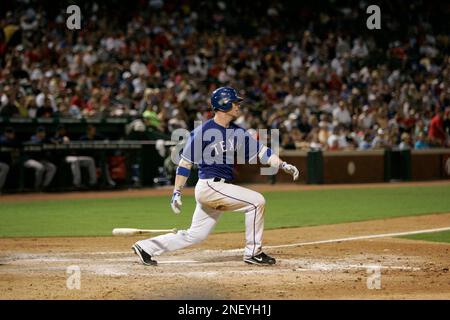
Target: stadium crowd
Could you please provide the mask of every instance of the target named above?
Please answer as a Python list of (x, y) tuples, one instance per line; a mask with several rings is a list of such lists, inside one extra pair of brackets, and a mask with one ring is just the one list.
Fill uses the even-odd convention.
[[(448, 25), (449, 9), (445, 3), (446, 12), (436, 5), (417, 0), (401, 3), (392, 0), (382, 8), (382, 30), (367, 30), (366, 25), (366, 1), (353, 1), (351, 6), (334, 7), (323, 1), (316, 1), (317, 8), (283, 2), (193, 1), (100, 1), (81, 4), (82, 30), (69, 30), (66, 25), (65, 1), (49, 6), (45, 1), (19, 0), (12, 8), (3, 2), (0, 12), (0, 26), (4, 33), (0, 37), (0, 117), (49, 117), (72, 118), (115, 117), (144, 118), (146, 127), (168, 134), (178, 127), (192, 129), (195, 120), (204, 120), (212, 116), (208, 100), (211, 91), (220, 86), (229, 85), (238, 88), (246, 99), (242, 105), (243, 115), (235, 122), (246, 128), (278, 128), (282, 134), (282, 147), (286, 149), (313, 149), (332, 150), (349, 149), (450, 147), (450, 33)], [(396, 13), (399, 6), (408, 6), (408, 14), (400, 16)], [(142, 130), (138, 125), (129, 130)], [(440, 19), (435, 18), (434, 13), (440, 13)]]

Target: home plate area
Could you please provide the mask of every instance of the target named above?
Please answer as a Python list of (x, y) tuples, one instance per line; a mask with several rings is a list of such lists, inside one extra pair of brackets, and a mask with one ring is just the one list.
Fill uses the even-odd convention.
[[(242, 253), (237, 249), (218, 250), (211, 248), (198, 248), (183, 250), (156, 258), (159, 264), (155, 267), (143, 266), (132, 250), (89, 251), (82, 247), (70, 252), (65, 245), (51, 252), (22, 252), (2, 251), (0, 258), (0, 287), (8, 300), (17, 297), (35, 299), (193, 299), (270, 299), (387, 298), (448, 298), (450, 294), (450, 283), (448, 279), (448, 245), (421, 242), (420, 244), (403, 239), (383, 238), (313, 245), (309, 246), (270, 249), (266, 252), (277, 258), (277, 265), (264, 267), (245, 264), (242, 260)], [(73, 276), (78, 276), (78, 285), (73, 286)], [(77, 238), (71, 238), (72, 243)]]

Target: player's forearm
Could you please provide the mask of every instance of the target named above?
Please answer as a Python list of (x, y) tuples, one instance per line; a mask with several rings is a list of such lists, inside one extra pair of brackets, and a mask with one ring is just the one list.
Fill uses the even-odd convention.
[(271, 167), (280, 168), (281, 165), (283, 161), (280, 158), (277, 154), (273, 153), (271, 149), (265, 146), (262, 146), (260, 150), (258, 155), (262, 163), (270, 165)]
[(174, 188), (174, 192), (181, 192), (181, 191), (184, 187), (186, 183), (190, 173), (190, 169), (192, 168), (192, 163), (190, 163), (184, 160), (180, 160), (179, 165), (178, 165), (175, 179)]
[(281, 169), (285, 172), (292, 175), (294, 181), (298, 179), (299, 175), (299, 170), (293, 165), (287, 163), (281, 159), (278, 155), (274, 153), (268, 148), (264, 146), (263, 146), (260, 151), (259, 156), (260, 159), (263, 164), (267, 164), (271, 166), (272, 168), (276, 168), (276, 170)]
[(268, 158), (267, 163), (268, 164), (272, 167), (276, 168), (280, 168), (283, 162), (283, 161), (278, 155), (274, 154), (273, 154)]
[(174, 192), (181, 192), (181, 191), (185, 185), (187, 181), (188, 178), (189, 177), (178, 174), (177, 174), (175, 178), (174, 188)]

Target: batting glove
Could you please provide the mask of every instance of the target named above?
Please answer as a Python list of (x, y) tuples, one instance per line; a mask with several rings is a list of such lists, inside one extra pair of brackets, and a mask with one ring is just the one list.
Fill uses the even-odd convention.
[(171, 207), (173, 211), (175, 214), (179, 214), (181, 211), (181, 207), (182, 203), (181, 198), (181, 192), (179, 191), (174, 191), (173, 196), (171, 202)]
[(298, 179), (299, 175), (299, 170), (294, 166), (285, 162), (284, 161), (281, 165), (281, 169), (285, 170), (283, 171), (293, 176), (293, 179), (294, 181)]

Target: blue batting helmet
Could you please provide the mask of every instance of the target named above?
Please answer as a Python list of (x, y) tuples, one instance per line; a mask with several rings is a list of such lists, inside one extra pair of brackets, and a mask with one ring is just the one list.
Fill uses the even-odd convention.
[(243, 98), (239, 96), (237, 91), (234, 88), (230, 87), (221, 87), (215, 90), (214, 90), (211, 96), (211, 103), (213, 110), (228, 111), (232, 108), (232, 102), (238, 101), (239, 102), (243, 100)]

